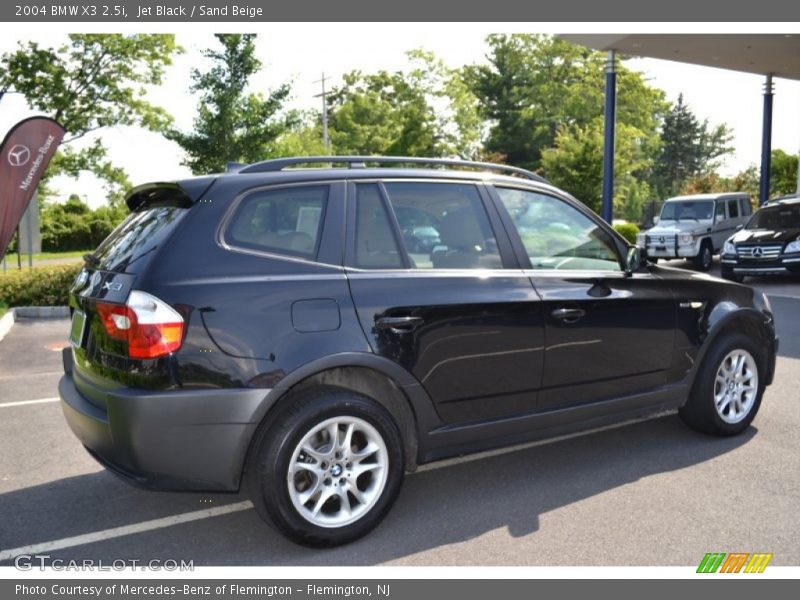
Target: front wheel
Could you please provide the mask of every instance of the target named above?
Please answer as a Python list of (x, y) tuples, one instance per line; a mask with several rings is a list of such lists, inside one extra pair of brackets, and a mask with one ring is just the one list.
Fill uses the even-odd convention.
[(738, 434), (745, 430), (756, 416), (764, 390), (764, 363), (760, 349), (750, 338), (740, 334), (728, 334), (721, 340), (715, 342), (700, 367), (688, 400), (679, 410), (682, 420), (692, 428), (707, 433), (724, 436)]
[(284, 409), (262, 435), (248, 472), (248, 486), (253, 503), (261, 516), (274, 524), (291, 540), (311, 547), (330, 547), (354, 541), (375, 528), (390, 509), (400, 491), (404, 470), (403, 444), (397, 427), (388, 411), (368, 397), (342, 389), (325, 387), (309, 391), (288, 399)]
[(710, 242), (706, 241), (701, 244), (699, 254), (693, 259), (694, 266), (697, 270), (704, 271), (710, 270), (713, 260), (713, 249)]

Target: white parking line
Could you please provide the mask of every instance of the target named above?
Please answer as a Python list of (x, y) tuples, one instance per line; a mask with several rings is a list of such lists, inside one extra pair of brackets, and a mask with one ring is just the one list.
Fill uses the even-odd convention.
[(57, 402), (61, 399), (57, 397), (53, 397), (51, 398), (47, 398), (31, 400), (4, 403), (0, 403), (0, 408), (3, 408), (29, 405), (47, 403)]
[(114, 528), (99, 531), (42, 543), (6, 550), (0, 551), (0, 561), (14, 558), (21, 555), (33, 555), (107, 540), (115, 538), (208, 518), (232, 513), (250, 509), (254, 506), (249, 500), (236, 503), (190, 512)]
[(26, 373), (10, 375), (0, 375), (0, 381), (4, 381), (8, 380), (28, 378), (55, 375), (63, 375), (64, 371), (62, 370), (47, 371), (31, 373)]

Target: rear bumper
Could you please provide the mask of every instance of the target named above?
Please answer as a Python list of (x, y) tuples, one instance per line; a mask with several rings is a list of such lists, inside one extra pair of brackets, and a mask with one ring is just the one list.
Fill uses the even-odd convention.
[[(123, 388), (112, 392), (96, 389), (86, 390), (91, 384), (74, 371), (60, 378), (59, 387), (61, 405), (68, 425), (79, 440), (97, 460), (111, 471), (135, 485), (160, 490), (234, 491), (238, 489), (246, 452), (259, 418), (265, 410), (264, 402), (269, 389), (249, 389), (152, 391)], [(87, 399), (87, 394), (93, 398), (104, 397), (105, 410)], [(73, 376), (79, 379), (78, 387)]]

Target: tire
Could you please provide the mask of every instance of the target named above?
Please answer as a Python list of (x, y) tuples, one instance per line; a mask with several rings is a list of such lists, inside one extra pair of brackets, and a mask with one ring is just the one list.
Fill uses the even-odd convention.
[[(245, 476), (247, 488), (256, 510), (264, 520), (273, 524), (287, 537), (298, 544), (314, 547), (331, 547), (351, 542), (367, 534), (379, 524), (391, 508), (401, 488), (404, 472), (403, 444), (397, 425), (385, 409), (368, 397), (340, 388), (326, 386), (304, 391), (288, 399), (283, 408), (260, 434), (250, 458)], [(336, 447), (330, 443), (334, 428), (338, 442)], [(345, 443), (349, 435), (351, 444)]]
[(744, 276), (736, 274), (730, 267), (721, 267), (721, 278), (738, 283), (742, 283), (744, 280)]
[[(713, 435), (726, 436), (739, 434), (748, 427), (758, 412), (765, 387), (766, 367), (762, 352), (751, 338), (738, 334), (723, 334), (724, 338), (715, 341), (698, 370), (692, 390), (685, 405), (679, 409), (680, 418), (693, 429)], [(738, 364), (744, 365), (738, 372)]]
[(709, 271), (713, 263), (713, 248), (710, 242), (707, 240), (702, 242), (699, 253), (693, 260), (694, 269), (701, 271)]

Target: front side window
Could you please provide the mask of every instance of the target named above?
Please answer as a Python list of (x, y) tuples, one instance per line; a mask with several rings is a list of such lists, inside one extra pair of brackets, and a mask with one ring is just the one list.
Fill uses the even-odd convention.
[(725, 202), (724, 200), (718, 200), (715, 204), (716, 208), (715, 209), (715, 221), (722, 221), (726, 219), (726, 215)]
[(531, 191), (498, 187), (496, 191), (510, 216), (526, 250), (533, 269), (576, 270), (621, 270), (621, 264), (613, 238), (590, 218), (567, 203), (551, 196)]
[(255, 192), (244, 198), (239, 204), (225, 235), (226, 242), (231, 245), (267, 252), (311, 259), (315, 258), (320, 236), (323, 216), (329, 189), (327, 185), (319, 186), (293, 186)]
[(728, 201), (728, 218), (738, 218), (739, 214), (738, 205), (738, 199), (732, 199)]
[(471, 184), (440, 182), (388, 182), (384, 185), (401, 233), (402, 242), (405, 246), (412, 268), (423, 269), (488, 269), (503, 268), (494, 234), (477, 188)]

